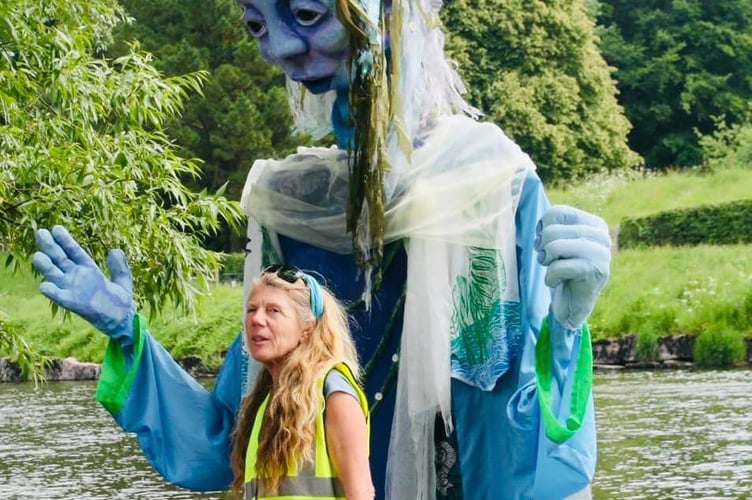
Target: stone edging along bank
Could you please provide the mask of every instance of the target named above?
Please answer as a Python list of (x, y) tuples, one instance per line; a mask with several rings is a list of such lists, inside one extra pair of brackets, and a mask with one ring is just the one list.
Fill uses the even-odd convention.
[[(658, 360), (647, 362), (641, 362), (636, 359), (636, 351), (638, 335), (631, 334), (616, 340), (604, 339), (593, 341), (593, 354), (595, 369), (610, 369), (631, 368), (646, 369), (669, 368), (690, 368), (694, 366), (693, 359), (693, 349), (696, 336), (686, 334), (661, 337), (657, 338), (658, 348)], [(752, 337), (745, 338), (747, 354), (744, 366), (752, 366)]]
[[(688, 368), (694, 367), (692, 355), (695, 336), (689, 335), (658, 337), (658, 360), (650, 362), (637, 362), (636, 355), (637, 335), (628, 335), (618, 340), (602, 339), (593, 342), (594, 368), (603, 370), (633, 368), (639, 369)], [(81, 362), (71, 357), (59, 359), (52, 359), (46, 374), (47, 381), (75, 381), (98, 380), (101, 366), (97, 363)], [(177, 361), (187, 372), (196, 377), (213, 377), (216, 372), (206, 368), (199, 356), (190, 356)], [(0, 382), (22, 382), (20, 370), (17, 365), (6, 358), (0, 358)], [(752, 338), (746, 338), (747, 354), (746, 366), (752, 366)]]
[[(98, 379), (101, 369), (101, 365), (97, 363), (82, 362), (72, 357), (51, 359), (45, 375), (46, 381), (89, 381)], [(195, 377), (211, 377), (216, 375), (215, 371), (210, 370), (203, 366), (201, 359), (197, 356), (190, 356), (177, 361), (188, 372)], [(0, 358), (0, 383), (7, 382), (22, 382), (23, 380), (20, 368), (13, 362), (7, 358)]]

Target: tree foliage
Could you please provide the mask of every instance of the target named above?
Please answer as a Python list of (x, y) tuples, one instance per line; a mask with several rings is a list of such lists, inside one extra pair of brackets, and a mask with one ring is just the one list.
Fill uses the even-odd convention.
[(541, 176), (547, 180), (565, 180), (598, 171), (622, 169), (636, 165), (640, 159), (625, 145), (629, 124), (616, 100), (616, 89), (611, 73), (599, 52), (593, 23), (582, 0), (553, 1), (549, 0), (456, 0), (445, 7), (443, 19), (450, 33), (448, 47), (468, 85), (471, 102), (480, 108), (524, 149), (538, 165)]
[(629, 144), (645, 158), (648, 166), (654, 168), (698, 165), (702, 159), (696, 130), (704, 134), (710, 133), (715, 125), (714, 116), (724, 116), (728, 123), (739, 123), (747, 118), (752, 88), (752, 0), (731, 0), (720, 2), (710, 2), (702, 0), (646, 0), (637, 3), (623, 0), (602, 0), (597, 19), (602, 40), (602, 51), (608, 62), (618, 68), (616, 75), (621, 93), (620, 101), (633, 125)]
[[(200, 157), (203, 161), (201, 178), (195, 183), (211, 190), (227, 183), (227, 196), (232, 199), (239, 199), (249, 169), (255, 159), (288, 155), (303, 139), (291, 135), (292, 121), (281, 71), (261, 59), (254, 41), (249, 39), (242, 25), (241, 12), (235, 0), (121, 0), (122, 4), (135, 21), (118, 29), (116, 36), (119, 41), (112, 50), (115, 54), (123, 51), (124, 43), (137, 38), (144, 48), (154, 54), (156, 66), (171, 76), (202, 70), (210, 74), (203, 96), (195, 96), (186, 103), (184, 112), (170, 123), (169, 130), (186, 157)], [(229, 251), (244, 247), (244, 242), (225, 233), (222, 241), (213, 243)]]
[(49, 360), (31, 348), (23, 336), (19, 325), (13, 322), (9, 321), (4, 313), (0, 310), (0, 353), (2, 353), (19, 368), (22, 380), (31, 378), (35, 384), (43, 380), (43, 374), (48, 364)]
[[(169, 301), (189, 311), (219, 266), (219, 255), (201, 247), (200, 239), (217, 231), (221, 219), (238, 226), (241, 216), (237, 203), (227, 201), (220, 190), (215, 194), (191, 192), (180, 178), (199, 175), (199, 162), (180, 158), (164, 130), (166, 121), (178, 115), (185, 100), (200, 91), (203, 73), (166, 78), (151, 65), (150, 57), (135, 47), (113, 61), (100, 58), (113, 28), (124, 19), (120, 8), (109, 0), (4, 0), (0, 5), (0, 236), (9, 262), (17, 265), (35, 250), (34, 229), (62, 223), (101, 264), (109, 248), (123, 247), (132, 266), (139, 302), (157, 312)], [(12, 335), (7, 328), (0, 335), (7, 340)]]

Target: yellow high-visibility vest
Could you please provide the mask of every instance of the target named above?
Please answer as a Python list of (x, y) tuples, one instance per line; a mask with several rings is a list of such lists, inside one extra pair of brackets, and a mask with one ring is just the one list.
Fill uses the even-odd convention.
[[(344, 489), (336, 474), (327, 449), (324, 418), (325, 400), (323, 389), (325, 377), (318, 382), (320, 389), (320, 400), (315, 425), (316, 425), (314, 459), (314, 465), (306, 463), (300, 470), (295, 463), (291, 464), (277, 491), (269, 492), (265, 485), (265, 479), (257, 477), (256, 464), (259, 437), (264, 413), (268, 403), (269, 395), (264, 399), (257, 412), (249, 440), (246, 455), (244, 499), (304, 500), (309, 499), (345, 500)], [(367, 436), (369, 432), (368, 411), (368, 403), (365, 395), (354, 378), (349, 368), (342, 362), (333, 367), (345, 376), (357, 393), (360, 406), (367, 419)]]

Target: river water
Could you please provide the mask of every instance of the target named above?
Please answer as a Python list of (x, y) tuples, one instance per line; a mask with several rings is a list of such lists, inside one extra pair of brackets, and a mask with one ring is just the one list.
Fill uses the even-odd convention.
[[(594, 499), (752, 499), (752, 370), (734, 371), (716, 371), (596, 372), (594, 388), (599, 442), (599, 463), (592, 491)], [(149, 466), (141, 454), (133, 437), (120, 431), (106, 412), (93, 399), (95, 385), (91, 382), (48, 383), (36, 390), (31, 384), (0, 384), (0, 499), (42, 498), (47, 499), (228, 499), (229, 495), (193, 493), (165, 483)]]

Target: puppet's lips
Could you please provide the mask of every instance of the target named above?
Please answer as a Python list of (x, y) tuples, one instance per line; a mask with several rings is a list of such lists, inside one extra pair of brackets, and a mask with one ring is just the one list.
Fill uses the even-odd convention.
[(329, 75), (321, 78), (312, 78), (294, 79), (305, 86), (311, 93), (316, 94), (320, 94), (331, 90), (332, 81), (334, 77), (333, 75)]

